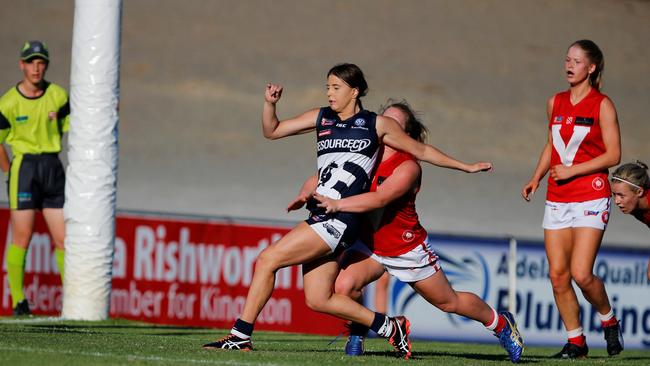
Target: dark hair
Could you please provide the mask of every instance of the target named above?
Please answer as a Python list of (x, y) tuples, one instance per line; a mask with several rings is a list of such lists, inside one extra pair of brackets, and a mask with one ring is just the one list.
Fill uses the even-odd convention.
[(368, 85), (362, 71), (357, 65), (349, 63), (342, 63), (334, 66), (328, 71), (327, 76), (334, 75), (346, 83), (349, 87), (358, 89), (357, 102), (362, 109), (361, 99), (360, 99), (366, 95), (368, 91)]
[(591, 86), (597, 90), (600, 90), (602, 85), (602, 75), (604, 71), (604, 66), (605, 66), (603, 53), (597, 45), (591, 40), (584, 39), (573, 42), (570, 47), (577, 46), (581, 48), (585, 53), (590, 62), (596, 66), (595, 70), (589, 76), (589, 82)]
[(419, 113), (413, 110), (409, 103), (404, 99), (398, 101), (392, 98), (387, 100), (385, 104), (380, 107), (379, 113), (382, 114), (389, 108), (396, 108), (403, 112), (407, 117), (405, 125), (405, 132), (412, 138), (420, 142), (425, 142), (428, 135), (428, 130), (419, 119)]
[[(646, 189), (650, 188), (650, 178), (647, 173), (648, 167), (646, 164), (638, 160), (632, 163), (627, 163), (620, 166), (612, 173), (612, 182), (622, 181)], [(634, 191), (639, 188), (634, 187)]]

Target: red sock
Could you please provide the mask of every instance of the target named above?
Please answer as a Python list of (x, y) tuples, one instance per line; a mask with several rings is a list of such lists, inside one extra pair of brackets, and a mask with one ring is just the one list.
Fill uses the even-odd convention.
[(601, 324), (603, 328), (614, 326), (616, 325), (618, 321), (617, 321), (616, 317), (613, 317), (608, 320), (604, 321), (601, 321)]
[(506, 324), (506, 320), (504, 316), (499, 314), (497, 324), (494, 330), (494, 332), (498, 334), (499, 333), (505, 328)]
[(572, 344), (574, 344), (580, 347), (582, 347), (585, 345), (586, 341), (586, 337), (583, 335), (579, 335), (579, 336), (568, 338), (568, 342)]

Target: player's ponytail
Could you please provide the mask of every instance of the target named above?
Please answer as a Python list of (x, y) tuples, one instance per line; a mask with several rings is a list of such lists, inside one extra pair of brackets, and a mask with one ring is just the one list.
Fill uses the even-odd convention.
[(589, 76), (589, 82), (592, 87), (599, 91), (602, 86), (602, 75), (604, 71), (605, 66), (603, 53), (597, 45), (593, 41), (584, 39), (575, 42), (569, 47), (576, 46), (580, 47), (585, 53), (590, 62), (595, 65), (595, 70)]
[(428, 130), (420, 120), (419, 113), (415, 112), (407, 101), (403, 99), (399, 101), (392, 99), (388, 99), (385, 104), (380, 107), (379, 113), (382, 114), (389, 108), (396, 108), (403, 112), (407, 117), (405, 127), (405, 132), (412, 138), (420, 142), (425, 142), (428, 135)]

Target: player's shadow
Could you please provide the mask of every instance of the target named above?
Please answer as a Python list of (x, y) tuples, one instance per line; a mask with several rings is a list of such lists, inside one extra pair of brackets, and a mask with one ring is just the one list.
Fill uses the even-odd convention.
[[(455, 352), (433, 351), (414, 351), (410, 359), (415, 360), (422, 359), (430, 357), (439, 357), (443, 356), (457, 358), (464, 358), (469, 360), (488, 361), (509, 361), (508, 357), (505, 355), (485, 354), (481, 353), (471, 353), (467, 352), (465, 353)], [(533, 363), (538, 363), (541, 361), (537, 360), (531, 359), (531, 357), (523, 356), (518, 363), (522, 364)]]

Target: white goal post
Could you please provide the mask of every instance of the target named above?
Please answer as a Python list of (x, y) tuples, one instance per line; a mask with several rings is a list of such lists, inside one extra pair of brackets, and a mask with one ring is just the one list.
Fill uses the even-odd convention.
[(75, 0), (75, 8), (72, 47), (70, 88), (71, 126), (68, 141), (68, 162), (65, 192), (66, 200), (64, 210), (66, 230), (65, 245), (65, 277), (63, 287), (63, 302), (62, 317), (66, 319), (85, 320), (100, 320), (108, 318), (109, 312), (115, 230), (115, 218), (118, 148), (118, 121), (120, 46), (122, 0)]

